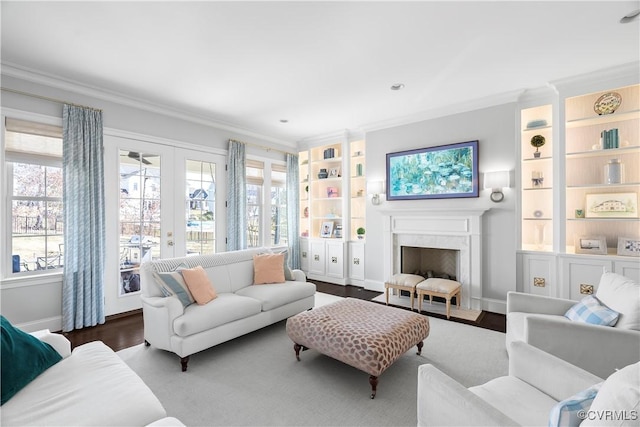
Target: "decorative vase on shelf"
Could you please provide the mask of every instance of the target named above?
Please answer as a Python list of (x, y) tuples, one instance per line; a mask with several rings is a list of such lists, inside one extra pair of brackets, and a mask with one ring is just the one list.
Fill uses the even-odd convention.
[(605, 184), (619, 184), (623, 182), (624, 168), (624, 164), (620, 163), (619, 159), (611, 159), (604, 167), (604, 178)]
[(542, 223), (534, 225), (534, 242), (535, 246), (539, 249), (543, 249), (544, 247), (545, 235), (545, 229), (546, 225)]
[(325, 179), (329, 176), (328, 175), (327, 169), (323, 169), (325, 168), (321, 169), (320, 170), (318, 174), (318, 178), (321, 179)]

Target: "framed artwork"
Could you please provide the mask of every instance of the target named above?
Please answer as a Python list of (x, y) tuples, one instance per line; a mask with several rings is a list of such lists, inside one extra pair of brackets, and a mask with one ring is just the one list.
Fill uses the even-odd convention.
[(478, 148), (478, 140), (465, 142), (386, 154), (386, 178), (387, 200), (401, 200), (478, 197), (479, 193)]
[(618, 237), (617, 253), (618, 255), (629, 256), (633, 256), (640, 257), (640, 239), (634, 238), (622, 237)]
[(574, 243), (575, 249), (575, 253), (582, 254), (607, 254), (607, 247), (606, 240), (605, 236), (577, 236)]
[(336, 178), (340, 176), (340, 167), (329, 168), (329, 175), (327, 175), (331, 178)]
[(638, 218), (638, 197), (637, 193), (607, 193), (603, 194), (586, 194), (585, 213), (586, 218)]
[(331, 237), (333, 232), (334, 222), (332, 221), (326, 221), (322, 223), (322, 224), (320, 232), (320, 236), (324, 238), (329, 238)]

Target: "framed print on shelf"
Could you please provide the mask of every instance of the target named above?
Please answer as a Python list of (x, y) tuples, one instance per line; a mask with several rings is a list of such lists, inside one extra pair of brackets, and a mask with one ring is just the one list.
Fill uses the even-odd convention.
[(424, 148), (386, 154), (386, 178), (387, 200), (406, 200), (479, 197), (478, 140)]
[(637, 193), (605, 193), (601, 194), (586, 194), (585, 213), (586, 218), (638, 218), (638, 197)]
[(331, 237), (333, 232), (334, 222), (332, 221), (326, 221), (322, 223), (322, 224), (320, 232), (320, 236), (324, 238), (329, 238)]
[(340, 177), (340, 167), (329, 168), (329, 178), (335, 178)]
[(634, 238), (623, 237), (619, 237), (618, 240), (617, 251), (617, 255), (627, 256), (631, 256), (640, 257), (640, 239)]
[(607, 254), (607, 247), (606, 240), (605, 236), (576, 236), (574, 244), (575, 248), (575, 253), (580, 254)]

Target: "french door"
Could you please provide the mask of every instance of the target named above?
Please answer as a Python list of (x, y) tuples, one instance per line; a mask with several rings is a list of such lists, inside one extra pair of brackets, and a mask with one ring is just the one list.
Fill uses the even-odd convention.
[(224, 155), (184, 149), (128, 137), (105, 134), (105, 189), (107, 201), (107, 252), (105, 280), (105, 306), (107, 315), (114, 314), (141, 308), (139, 265), (146, 260), (223, 251), (225, 247), (224, 194)]

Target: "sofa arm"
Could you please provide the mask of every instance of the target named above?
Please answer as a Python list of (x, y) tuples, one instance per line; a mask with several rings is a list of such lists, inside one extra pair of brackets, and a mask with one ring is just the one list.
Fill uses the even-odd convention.
[(509, 355), (509, 375), (518, 378), (559, 401), (602, 381), (603, 379), (583, 369), (531, 345), (521, 341), (511, 343)]
[(294, 270), (291, 270), (295, 281), (306, 282), (306, 277), (305, 273), (301, 270), (297, 269), (292, 269)]
[(556, 315), (564, 315), (570, 307), (576, 304), (576, 301), (564, 299), (510, 291), (507, 295), (507, 314), (511, 312), (519, 312)]
[(170, 339), (175, 334), (173, 328), (174, 320), (184, 314), (184, 307), (177, 297), (173, 296), (167, 297), (149, 297), (141, 296), (144, 325), (144, 337), (146, 341), (161, 349), (172, 351)]
[(535, 316), (526, 316), (524, 331), (525, 341), (534, 346), (571, 363), (602, 378), (606, 378), (616, 370), (637, 362), (640, 358), (640, 331), (620, 329), (616, 328)]
[(517, 423), (470, 391), (462, 385), (430, 364), (420, 365), (418, 371), (417, 410), (418, 426), (508, 426), (517, 425)]
[(43, 330), (37, 331), (30, 333), (35, 337), (44, 342), (50, 345), (64, 358), (65, 358), (71, 355), (71, 342), (64, 336), (60, 334), (52, 333), (47, 329)]

